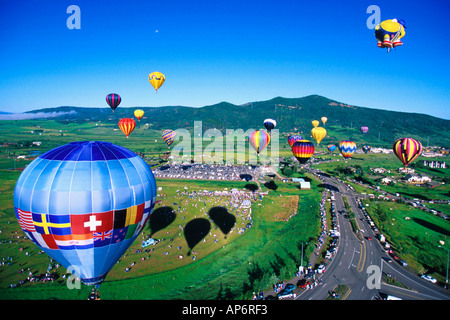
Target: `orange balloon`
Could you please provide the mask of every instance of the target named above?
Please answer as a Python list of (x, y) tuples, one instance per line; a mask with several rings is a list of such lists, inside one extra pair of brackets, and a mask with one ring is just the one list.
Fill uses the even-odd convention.
[(135, 121), (133, 119), (129, 118), (124, 118), (119, 121), (119, 127), (126, 136), (128, 139), (129, 134), (133, 131), (136, 125)]

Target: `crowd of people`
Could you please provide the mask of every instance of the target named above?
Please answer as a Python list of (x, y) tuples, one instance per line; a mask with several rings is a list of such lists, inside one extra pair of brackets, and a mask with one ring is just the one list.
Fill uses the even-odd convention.
[(244, 166), (232, 165), (206, 164), (191, 164), (187, 165), (183, 164), (167, 164), (162, 166), (152, 169), (153, 173), (156, 178), (166, 178), (199, 180), (226, 180), (231, 181), (248, 180), (246, 181), (254, 180), (258, 180), (262, 175), (260, 167), (248, 165)]

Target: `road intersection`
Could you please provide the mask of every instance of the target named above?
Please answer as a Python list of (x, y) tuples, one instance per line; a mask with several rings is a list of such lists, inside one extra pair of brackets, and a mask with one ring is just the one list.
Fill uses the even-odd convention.
[[(324, 300), (338, 285), (345, 285), (349, 289), (342, 299), (351, 300), (370, 300), (384, 298), (389, 295), (406, 300), (435, 300), (450, 299), (450, 292), (437, 285), (426, 281), (412, 273), (390, 258), (385, 250), (378, 241), (374, 232), (358, 203), (358, 199), (361, 195), (352, 190), (349, 186), (335, 178), (314, 169), (308, 169), (309, 172), (317, 176), (327, 188), (334, 191), (335, 205), (340, 233), (338, 249), (333, 259), (328, 265), (325, 273), (318, 275), (322, 285), (316, 286), (312, 289), (304, 290), (295, 296), (295, 300)], [(380, 273), (389, 274), (409, 289), (378, 282), (381, 278), (374, 273), (380, 269)], [(355, 234), (349, 221), (348, 215), (341, 212), (346, 211), (343, 198), (344, 196), (355, 215), (357, 230)]]

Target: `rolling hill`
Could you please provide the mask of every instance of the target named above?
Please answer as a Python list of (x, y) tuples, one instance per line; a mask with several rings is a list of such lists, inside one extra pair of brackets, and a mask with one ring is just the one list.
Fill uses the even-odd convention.
[[(344, 139), (351, 139), (357, 142), (366, 142), (376, 146), (391, 146), (396, 139), (406, 136), (416, 138), (424, 145), (450, 146), (450, 121), (424, 114), (390, 111), (350, 105), (317, 95), (312, 95), (300, 98), (289, 98), (277, 97), (270, 100), (253, 102), (242, 105), (236, 105), (226, 102), (197, 108), (181, 106), (117, 108), (113, 114), (109, 107), (93, 108), (71, 107), (67, 106), (54, 108), (48, 108), (30, 111), (26, 114), (42, 115), (51, 114), (51, 119), (63, 122), (80, 122), (93, 121), (114, 122), (123, 117), (133, 117), (133, 109), (140, 108), (146, 112), (141, 122), (150, 124), (149, 128), (158, 130), (183, 128), (192, 129), (195, 121), (202, 121), (203, 130), (214, 128), (224, 131), (226, 129), (238, 129), (261, 128), (265, 118), (274, 118), (277, 122), (277, 128), (282, 132), (296, 132), (303, 133), (307, 139), (310, 137), (311, 121), (325, 116), (329, 119), (325, 126), (328, 132), (327, 143), (334, 143)], [(370, 127), (366, 136), (362, 135), (359, 129), (362, 125)]]

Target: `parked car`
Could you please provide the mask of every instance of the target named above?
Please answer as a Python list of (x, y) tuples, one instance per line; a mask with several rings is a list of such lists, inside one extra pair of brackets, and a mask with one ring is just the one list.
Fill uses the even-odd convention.
[(408, 265), (406, 261), (402, 260), (399, 261), (399, 262), (403, 267), (407, 267)]
[(430, 282), (435, 283), (438, 281), (432, 277), (428, 275), (422, 274), (421, 277), (423, 279)]
[(290, 284), (290, 283), (286, 285), (284, 289), (285, 291), (290, 292), (292, 293), (296, 286), (294, 284)]
[(309, 281), (305, 279), (301, 279), (298, 283), (298, 285), (297, 283), (298, 287), (304, 289), (311, 284), (310, 281)]
[(325, 272), (325, 266), (323, 265), (319, 265), (318, 269), (317, 270), (318, 273), (320, 274)]

